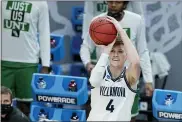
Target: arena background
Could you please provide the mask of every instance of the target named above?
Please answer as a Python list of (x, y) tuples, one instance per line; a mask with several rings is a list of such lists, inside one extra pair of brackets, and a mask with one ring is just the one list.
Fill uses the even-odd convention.
[[(147, 2), (143, 2), (143, 6), (145, 15), (146, 25), (146, 34), (148, 43), (148, 47), (150, 51), (158, 51), (162, 52), (166, 55), (168, 60), (171, 65), (171, 68), (165, 89), (178, 90), (182, 90), (182, 85), (178, 85), (181, 84), (182, 74), (182, 1), (170, 0), (172, 2), (167, 1), (169, 2), (159, 1)], [(68, 69), (69, 64), (73, 62), (70, 55), (70, 38), (76, 34), (72, 28), (71, 20), (71, 11), (73, 6), (83, 6), (84, 2), (78, 1), (73, 2), (71, 1), (59, 1), (55, 2), (50, 1), (52, 2), (48, 2), (50, 13), (50, 21), (51, 33), (60, 34), (66, 35), (65, 36), (65, 51), (67, 52), (64, 59), (60, 62), (63, 66), (63, 70), (66, 72)]]

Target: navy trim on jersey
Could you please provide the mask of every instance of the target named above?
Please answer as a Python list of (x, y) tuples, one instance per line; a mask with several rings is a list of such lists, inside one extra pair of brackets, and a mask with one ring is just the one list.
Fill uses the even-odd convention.
[(105, 78), (106, 74), (106, 69), (103, 76), (103, 80)]
[(114, 79), (113, 78), (111, 72), (109, 68), (109, 65), (107, 68), (108, 72), (111, 77), (111, 79), (114, 83), (115, 82), (121, 78), (124, 78), (125, 81), (127, 86), (132, 92), (137, 93), (137, 90), (132, 89), (126, 77), (126, 73), (125, 75), (126, 71), (126, 67), (125, 66), (123, 70), (122, 68), (122, 71), (120, 75), (118, 75), (120, 76)]
[(127, 67), (122, 68), (122, 72), (121, 73), (118, 77), (114, 79), (112, 76), (112, 74), (109, 68), (109, 65), (107, 68), (108, 72), (111, 77), (111, 80), (114, 82), (120, 79), (124, 71), (124, 69)]
[(125, 73), (126, 73), (126, 67), (125, 67), (123, 76), (127, 86), (132, 92), (137, 93), (137, 90), (132, 89), (128, 81)]
[(122, 72), (121, 73), (118, 77), (114, 79), (112, 76), (112, 74), (109, 68), (109, 66), (107, 66), (107, 70), (110, 76), (111, 76), (111, 80), (114, 82), (115, 82), (121, 78), (122, 78), (122, 74), (124, 73), (124, 69), (127, 67), (122, 68)]

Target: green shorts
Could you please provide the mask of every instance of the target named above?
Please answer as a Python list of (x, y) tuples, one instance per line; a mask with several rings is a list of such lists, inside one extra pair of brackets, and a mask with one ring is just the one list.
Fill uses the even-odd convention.
[(23, 63), (14, 62), (2, 61), (1, 64), (1, 77), (2, 77), (1, 81), (1, 85), (5, 86), (11, 89), (14, 97), (21, 101), (31, 101), (32, 99), (32, 93), (31, 86), (32, 74), (37, 72), (38, 70), (38, 66), (37, 64)]
[(137, 92), (134, 100), (131, 112), (132, 116), (132, 117), (136, 117), (139, 113), (139, 93)]

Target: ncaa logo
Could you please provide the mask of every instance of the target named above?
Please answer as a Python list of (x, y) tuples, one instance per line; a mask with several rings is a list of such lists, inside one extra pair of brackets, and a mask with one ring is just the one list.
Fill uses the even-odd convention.
[(110, 75), (106, 75), (105, 80), (105, 81), (109, 81), (109, 79), (111, 79)]
[(107, 79), (111, 79), (110, 75), (107, 75), (106, 77)]

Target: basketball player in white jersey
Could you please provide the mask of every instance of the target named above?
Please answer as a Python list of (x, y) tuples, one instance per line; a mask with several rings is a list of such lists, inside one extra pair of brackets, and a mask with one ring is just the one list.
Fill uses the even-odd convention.
[[(114, 17), (126, 31), (129, 37), (135, 46), (139, 54), (140, 58), (140, 64), (142, 72), (143, 77), (145, 82), (145, 88), (146, 94), (147, 96), (151, 96), (153, 91), (153, 89), (152, 85), (153, 81), (149, 53), (147, 46), (146, 40), (145, 29), (145, 25), (141, 15), (125, 10), (128, 6), (128, 1), (106, 1), (108, 10), (104, 13), (99, 14), (98, 16), (106, 16), (108, 15)], [(80, 56), (84, 64), (88, 71), (91, 71), (101, 54), (100, 52), (100, 48), (95, 46), (95, 45), (88, 35), (88, 31), (84, 30), (86, 31), (85, 33), (83, 42), (81, 46), (80, 52)], [(135, 117), (139, 114), (139, 94), (137, 94), (135, 98), (135, 101), (133, 105), (132, 114), (133, 119), (132, 120), (133, 122), (135, 121)], [(95, 60), (92, 59), (97, 59)]]
[[(139, 66), (140, 59), (135, 47), (129, 38), (126, 33), (122, 28), (118, 21), (111, 17), (108, 17), (108, 21), (109, 19), (115, 26), (118, 32), (118, 36), (116, 40), (107, 46), (102, 46), (102, 52), (100, 57), (96, 65), (91, 72), (90, 80), (91, 86), (92, 84), (95, 88), (91, 90), (91, 111), (87, 120), (90, 121), (130, 121), (131, 119), (131, 111), (133, 103), (136, 93), (137, 85), (137, 81), (139, 77), (140, 73), (140, 64)], [(128, 68), (126, 68), (124, 64), (125, 64), (126, 58), (129, 62)]]

